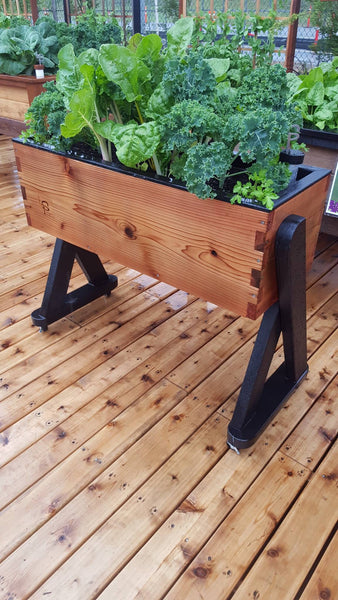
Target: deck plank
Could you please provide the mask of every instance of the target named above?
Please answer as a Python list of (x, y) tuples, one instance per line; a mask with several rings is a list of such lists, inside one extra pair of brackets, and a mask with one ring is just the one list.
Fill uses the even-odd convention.
[(334, 598), (334, 596), (338, 588), (337, 562), (338, 550), (338, 532), (334, 536), (334, 537), (315, 570), (311, 578), (309, 583), (300, 597), (300, 600), (318, 600)]
[[(314, 561), (337, 521), (338, 513), (336, 498), (331, 489), (336, 487), (336, 478), (334, 474), (337, 466), (338, 448), (336, 443), (320, 466), (318, 472), (314, 473), (308, 485), (298, 499), (293, 509), (287, 516), (258, 559), (238, 591), (233, 597), (236, 600), (245, 597), (254, 597), (254, 591), (258, 591), (261, 597), (268, 597), (273, 593), (282, 597), (295, 595), (303, 582), (308, 570), (308, 564)], [(311, 527), (307, 527), (309, 515), (311, 515)], [(303, 543), (298, 543), (301, 538)]]
[[(43, 335), (31, 324), (30, 313), (41, 305), (54, 238), (27, 226), (10, 138), (0, 136), (0, 507), (0, 600), (163, 600), (244, 600), (308, 600), (333, 597), (337, 586), (334, 526), (337, 515), (334, 467), (336, 463), (337, 337), (338, 240), (324, 233), (319, 237), (313, 266), (307, 278), (307, 329), (308, 375), (253, 446), (238, 455), (228, 449), (225, 437), (260, 322), (247, 320), (102, 257), (107, 272), (117, 274), (120, 283), (109, 298), (98, 299), (49, 327)], [(70, 291), (85, 283), (85, 276), (75, 262), (70, 283)], [(280, 339), (272, 362), (271, 371), (284, 360)]]

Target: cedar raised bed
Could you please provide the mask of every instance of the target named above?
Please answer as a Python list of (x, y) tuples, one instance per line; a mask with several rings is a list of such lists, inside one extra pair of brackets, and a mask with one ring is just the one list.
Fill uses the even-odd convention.
[[(326, 195), (329, 175), (326, 170), (309, 167), (298, 167), (298, 179), (291, 190), (280, 197), (273, 211), (246, 205), (235, 205), (215, 199), (201, 200), (181, 187), (163, 184), (127, 170), (95, 164), (15, 141), (14, 146), (29, 224), (54, 236), (152, 276), (244, 316), (254, 319), (263, 313), (277, 298), (274, 252), (274, 241), (279, 226), (288, 215), (295, 214), (306, 218), (307, 243), (306, 248), (307, 270), (312, 263)], [(39, 178), (35, 177), (38, 166)]]
[(34, 76), (21, 75), (15, 76), (0, 74), (0, 134), (8, 135), (12, 137), (19, 135), (21, 131), (25, 129), (24, 117), (27, 110), (35, 96), (39, 95), (43, 90), (43, 84), (48, 81), (55, 79), (55, 76), (47, 76), (39, 80)]
[[(42, 306), (32, 313), (33, 322), (44, 330), (55, 321), (103, 294), (108, 294), (118, 284), (115, 276), (107, 275), (97, 255), (99, 254), (252, 319), (264, 314), (233, 416), (228, 428), (228, 444), (236, 450), (252, 444), (307, 373), (305, 271), (311, 267), (319, 231), (329, 178), (329, 170), (312, 167), (297, 166), (297, 178), (278, 199), (272, 211), (244, 204), (236, 205), (216, 199), (201, 200), (182, 187), (157, 178), (152, 179), (126, 169), (74, 158), (15, 140), (14, 146), (28, 223), (58, 238), (55, 248)], [(89, 283), (67, 294), (68, 283), (75, 257), (85, 273)], [(283, 334), (285, 362), (266, 380), (268, 371), (280, 333)]]

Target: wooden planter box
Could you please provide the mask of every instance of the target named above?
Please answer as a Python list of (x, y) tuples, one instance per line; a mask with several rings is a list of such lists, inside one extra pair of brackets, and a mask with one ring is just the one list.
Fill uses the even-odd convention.
[(19, 135), (24, 128), (25, 130), (24, 116), (34, 97), (38, 95), (43, 91), (43, 84), (48, 81), (55, 79), (55, 76), (47, 76), (42, 79), (38, 79), (34, 76), (27, 76), (23, 75), (13, 76), (0, 74), (0, 134), (4, 134), (13, 137)]
[[(333, 180), (333, 176), (337, 164), (338, 156), (338, 135), (337, 133), (314, 130), (303, 128), (301, 131), (299, 142), (305, 143), (310, 150), (305, 153), (304, 164), (326, 168), (331, 170), (331, 176), (327, 194), (329, 196)], [(324, 215), (322, 220), (321, 231), (334, 235), (338, 235), (338, 220), (333, 217), (328, 215)]]
[(290, 192), (283, 194), (272, 212), (247, 205), (235, 205), (214, 199), (201, 200), (181, 187), (169, 185), (120, 168), (99, 165), (15, 141), (14, 146), (28, 223), (34, 227), (61, 239), (149, 275), (241, 315), (255, 319), (277, 300), (274, 241), (278, 227), (289, 214), (306, 217), (306, 260), (308, 270), (312, 262), (320, 226), (329, 178), (328, 170), (300, 166), (297, 179)]

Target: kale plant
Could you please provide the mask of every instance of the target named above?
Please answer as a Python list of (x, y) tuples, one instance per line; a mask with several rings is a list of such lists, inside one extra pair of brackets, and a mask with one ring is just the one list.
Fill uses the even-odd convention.
[(117, 21), (114, 17), (105, 17), (98, 15), (92, 10), (88, 10), (85, 14), (77, 17), (76, 24), (69, 25), (65, 23), (55, 23), (55, 30), (58, 40), (60, 49), (69, 43), (73, 44), (75, 54), (77, 55), (90, 48), (94, 48), (98, 49), (102, 44), (109, 43), (113, 43), (120, 44), (122, 40), (122, 30)]
[(31, 105), (26, 113), (25, 120), (27, 127), (26, 131), (22, 133), (22, 137), (25, 141), (33, 137), (35, 142), (39, 144), (47, 144), (58, 149), (65, 149), (64, 139), (62, 141), (60, 128), (66, 116), (67, 112), (63, 94), (57, 89), (54, 81), (44, 83), (45, 92), (34, 98)]

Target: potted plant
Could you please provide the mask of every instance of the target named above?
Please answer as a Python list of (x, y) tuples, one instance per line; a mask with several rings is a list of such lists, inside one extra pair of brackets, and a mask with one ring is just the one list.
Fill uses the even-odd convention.
[(79, 18), (78, 24), (70, 26), (64, 23), (55, 23), (50, 17), (41, 17), (32, 27), (26, 20), (20, 21), (16, 19), (4, 19), (4, 25), (0, 32), (0, 104), (1, 108), (0, 125), (0, 133), (12, 136), (18, 135), (25, 128), (24, 116), (34, 97), (42, 93), (46, 82), (54, 79), (58, 64), (57, 53), (62, 46), (70, 41), (74, 43), (75, 50), (77, 54), (86, 48), (110, 41), (121, 42), (122, 31), (115, 19), (96, 16), (93, 11), (89, 11)]
[[(45, 82), (55, 78), (50, 74), (56, 71), (57, 59), (57, 54), (59, 47), (56, 37), (53, 32), (53, 28), (48, 23), (43, 23), (33, 26), (26, 24), (0, 29), (0, 103), (1, 107), (0, 126), (0, 133), (13, 136), (19, 134), (24, 127), (24, 116), (34, 97), (42, 93)], [(36, 61), (48, 72), (38, 79), (33, 74)]]
[[(270, 330), (268, 348), (289, 318), (280, 318), (277, 286), (289, 291), (300, 285), (305, 300), (305, 264), (310, 267), (314, 253), (327, 186), (328, 171), (309, 167), (290, 167), (279, 160), (280, 151), (297, 118), (297, 111), (288, 104), (285, 72), (281, 66), (257, 66), (242, 80), (240, 54), (236, 55), (233, 65), (221, 44), (215, 44), (213, 57), (211, 45), (193, 48), (194, 19), (186, 18), (178, 21), (168, 33), (168, 41), (165, 51), (158, 35), (134, 36), (128, 46), (104, 45), (98, 50), (89, 50), (76, 57), (70, 44), (61, 50), (55, 88), (36, 98), (28, 112), (28, 128), (22, 139), (14, 143), (28, 222), (62, 240), (56, 247), (55, 260), (42, 309), (33, 319), (44, 328), (79, 305), (79, 293), (60, 301), (60, 284), (64, 288), (72, 261), (76, 255), (89, 275), (90, 283), (96, 283), (100, 292), (107, 293), (105, 274), (97, 261), (97, 254), (114, 257), (117, 261), (253, 319), (265, 312), (263, 331)], [(275, 241), (281, 239), (280, 229), (289, 215), (293, 215), (286, 230), (294, 232), (300, 226), (307, 231), (306, 247), (291, 251), (293, 257), (304, 255), (304, 267), (284, 269), (295, 282), (284, 285), (275, 268)], [(305, 309), (304, 302), (294, 298), (286, 303), (292, 312)], [(303, 358), (301, 372), (292, 377), (291, 389), (306, 371)], [(82, 294), (89, 299), (95, 285)], [(40, 176), (37, 180), (34, 172), (38, 163)], [(261, 378), (265, 367), (258, 367)], [(290, 238), (287, 251), (294, 246)]]

